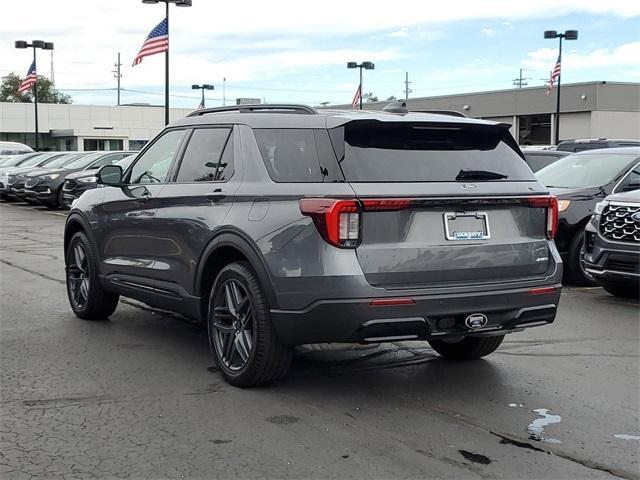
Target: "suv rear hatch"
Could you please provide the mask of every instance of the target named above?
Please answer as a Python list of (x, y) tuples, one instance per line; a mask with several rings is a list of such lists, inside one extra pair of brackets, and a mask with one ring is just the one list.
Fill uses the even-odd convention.
[(502, 125), (474, 123), (354, 121), (329, 132), (346, 180), (350, 183), (359, 202), (359, 239), (355, 245), (358, 261), (370, 285), (394, 288), (511, 281), (545, 275), (550, 266), (547, 238), (553, 236), (557, 214), (554, 210), (555, 199), (546, 195), (524, 160), (507, 129)]

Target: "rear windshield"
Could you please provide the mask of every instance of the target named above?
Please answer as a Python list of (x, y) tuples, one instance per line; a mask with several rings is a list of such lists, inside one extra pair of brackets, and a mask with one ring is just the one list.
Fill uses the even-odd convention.
[(539, 181), (549, 188), (582, 188), (602, 186), (607, 184), (619, 176), (634, 162), (639, 161), (635, 155), (623, 154), (593, 153), (572, 154), (562, 158), (537, 172), (536, 175)]
[(471, 181), (528, 181), (535, 180), (533, 173), (519, 153), (517, 146), (505, 128), (491, 125), (462, 125), (458, 123), (386, 123), (375, 121), (357, 121), (330, 131), (331, 139), (347, 182), (426, 182)]

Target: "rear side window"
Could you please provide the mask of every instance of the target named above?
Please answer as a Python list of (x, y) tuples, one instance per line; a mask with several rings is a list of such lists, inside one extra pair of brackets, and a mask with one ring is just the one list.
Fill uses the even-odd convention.
[(255, 138), (266, 167), (271, 178), (277, 182), (319, 182), (317, 183), (343, 181), (341, 173), (326, 130), (302, 129), (254, 129)]
[[(203, 128), (194, 130), (186, 149), (176, 178), (176, 182), (198, 182), (227, 181), (233, 173), (233, 157), (232, 153), (233, 145), (230, 134), (232, 129), (226, 128)], [(226, 146), (229, 153), (224, 150)]]
[[(471, 181), (531, 181), (535, 179), (531, 170), (519, 153), (516, 145), (506, 129), (498, 126), (454, 123), (418, 123), (363, 121), (355, 121), (331, 131), (331, 139), (338, 154), (346, 180), (352, 182), (449, 182), (467, 178)], [(469, 174), (481, 175), (474, 180)]]

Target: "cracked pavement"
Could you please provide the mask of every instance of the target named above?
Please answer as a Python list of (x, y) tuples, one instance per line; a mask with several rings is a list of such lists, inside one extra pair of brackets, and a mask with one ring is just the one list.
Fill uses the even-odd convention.
[[(180, 318), (124, 298), (109, 322), (87, 322), (75, 318), (67, 304), (62, 255), (63, 212), (50, 212), (20, 204), (0, 203), (0, 478), (478, 478), (640, 478), (640, 440), (615, 438), (615, 434), (640, 435), (639, 304), (611, 297), (600, 289), (564, 289), (557, 323), (508, 336), (499, 351), (483, 360), (470, 363), (442, 362), (425, 342), (410, 342), (350, 351), (302, 351), (297, 354), (289, 378), (265, 388), (239, 390), (226, 384), (212, 366), (205, 330)], [(544, 436), (559, 443), (531, 440), (526, 426), (540, 417), (535, 409), (545, 409), (562, 420), (545, 427)]]

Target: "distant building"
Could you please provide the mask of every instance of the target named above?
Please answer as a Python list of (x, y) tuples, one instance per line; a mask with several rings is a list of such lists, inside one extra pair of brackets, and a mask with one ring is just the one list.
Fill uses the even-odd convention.
[[(511, 133), (521, 145), (536, 145), (551, 144), (555, 120), (556, 100), (556, 89), (554, 88), (549, 96), (545, 95), (546, 86), (418, 98), (410, 98), (407, 103), (409, 110), (453, 110), (465, 113), (468, 117), (481, 118), (511, 124)], [(560, 139), (580, 138), (640, 138), (640, 83), (602, 82), (587, 82), (562, 85), (561, 92)], [(364, 103), (365, 109), (382, 109), (388, 102)], [(340, 105), (341, 108), (351, 108), (351, 105)]]

